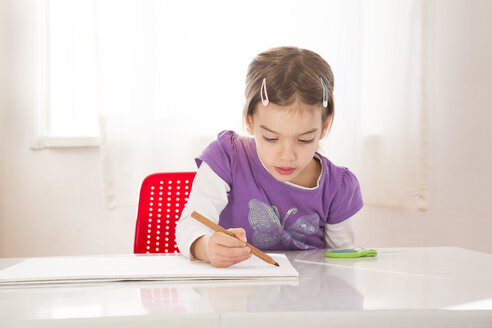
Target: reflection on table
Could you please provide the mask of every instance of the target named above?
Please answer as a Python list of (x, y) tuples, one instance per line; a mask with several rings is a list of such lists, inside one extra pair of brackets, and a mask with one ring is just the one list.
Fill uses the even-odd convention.
[[(321, 313), (325, 315), (345, 313), (368, 313), (372, 310), (384, 311), (405, 310), (428, 311), (457, 310), (481, 310), (479, 322), (485, 324), (492, 323), (492, 255), (458, 248), (417, 248), (378, 249), (379, 255), (375, 258), (341, 259), (325, 258), (323, 250), (286, 252), (288, 258), (299, 273), (299, 281), (265, 281), (130, 282), (62, 284), (7, 286), (0, 287), (0, 325), (15, 323), (25, 327), (41, 320), (52, 325), (60, 319), (79, 320), (84, 317), (93, 320), (130, 317), (143, 322), (149, 318), (165, 323), (167, 318), (179, 316), (186, 320), (195, 316), (206, 315), (212, 319), (209, 326), (214, 326), (229, 315), (242, 315), (252, 319), (263, 313), (286, 314), (309, 312)], [(17, 262), (15, 259), (0, 259), (0, 269)], [(462, 317), (475, 312), (459, 312)]]

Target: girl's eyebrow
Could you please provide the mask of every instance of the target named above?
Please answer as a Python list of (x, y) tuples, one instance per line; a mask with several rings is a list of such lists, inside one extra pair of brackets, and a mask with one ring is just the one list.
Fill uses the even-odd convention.
[[(300, 134), (298, 135), (300, 136), (308, 134), (310, 134), (317, 131), (318, 129), (316, 128), (314, 128), (310, 130)], [(263, 125), (260, 125), (261, 129), (262, 127), (263, 129), (275, 134), (281, 134), (277, 132), (270, 129)]]

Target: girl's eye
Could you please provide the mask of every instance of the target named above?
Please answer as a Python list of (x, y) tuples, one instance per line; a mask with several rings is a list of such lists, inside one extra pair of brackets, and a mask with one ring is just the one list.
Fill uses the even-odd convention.
[(305, 140), (300, 139), (298, 140), (300, 143), (309, 144), (313, 142), (314, 141), (314, 137), (313, 139)]
[(274, 142), (278, 140), (277, 138), (268, 138), (264, 136), (263, 135), (264, 140), (268, 142)]

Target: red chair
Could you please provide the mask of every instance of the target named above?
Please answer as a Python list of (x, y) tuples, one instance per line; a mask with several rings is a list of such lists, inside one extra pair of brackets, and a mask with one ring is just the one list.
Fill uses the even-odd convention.
[(149, 253), (179, 253), (175, 239), (175, 230), (176, 224), (187, 201), (196, 172), (178, 172), (176, 173), (157, 173), (147, 176), (142, 183), (140, 193), (136, 226), (135, 234), (134, 253), (138, 254)]

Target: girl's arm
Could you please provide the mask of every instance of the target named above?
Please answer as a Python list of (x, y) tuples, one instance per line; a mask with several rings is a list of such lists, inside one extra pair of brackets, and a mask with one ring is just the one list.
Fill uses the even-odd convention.
[(325, 247), (328, 249), (349, 249), (356, 248), (355, 241), (355, 237), (353, 225), (353, 222), (355, 218), (355, 215), (339, 223), (335, 224), (326, 224), (324, 228), (324, 237)]
[[(237, 239), (222, 233), (217, 232), (215, 233), (210, 229), (191, 217), (191, 212), (196, 211), (205, 216), (214, 222), (218, 224), (220, 214), (227, 204), (228, 200), (227, 195), (230, 189), (227, 183), (223, 180), (212, 170), (208, 164), (202, 162), (193, 182), (193, 185), (186, 205), (176, 226), (176, 242), (182, 255), (189, 257), (191, 259), (198, 259), (210, 262), (216, 266), (227, 266), (245, 260), (251, 256), (249, 248), (239, 244)], [(246, 238), (244, 230), (240, 229), (230, 229), (238, 237), (244, 241)]]

